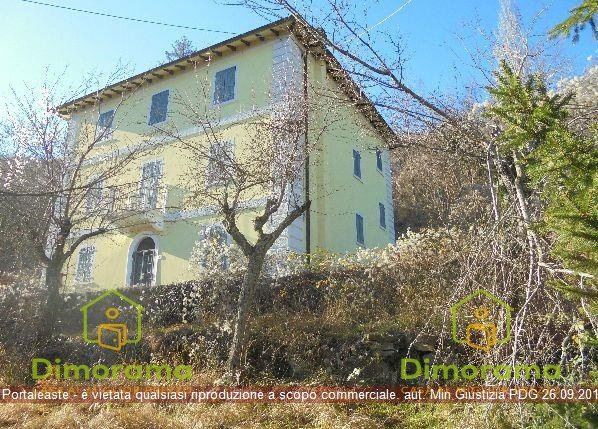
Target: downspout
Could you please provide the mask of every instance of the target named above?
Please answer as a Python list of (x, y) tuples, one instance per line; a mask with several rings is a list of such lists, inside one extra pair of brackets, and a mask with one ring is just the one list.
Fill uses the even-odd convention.
[[(304, 141), (305, 161), (305, 202), (310, 201), (310, 160), (308, 146), (308, 73), (307, 50), (303, 54), (303, 86), (304, 106), (305, 110), (304, 115), (305, 143)], [(310, 207), (308, 207), (305, 214), (305, 248), (308, 265), (310, 263), (311, 241), (311, 224)]]

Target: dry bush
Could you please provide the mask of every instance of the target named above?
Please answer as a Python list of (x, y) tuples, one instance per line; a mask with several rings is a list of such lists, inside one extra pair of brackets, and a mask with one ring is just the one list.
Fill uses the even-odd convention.
[[(502, 242), (498, 233), (480, 226), (469, 230), (443, 228), (408, 234), (392, 245), (379, 249), (364, 249), (346, 256), (321, 255), (310, 271), (275, 279), (263, 278), (259, 288), (254, 291), (249, 330), (250, 336), (244, 351), (245, 379), (249, 384), (266, 380), (297, 382), (315, 380), (336, 383), (397, 383), (400, 357), (433, 357), (437, 362), (456, 361), (474, 364), (507, 364), (521, 362), (560, 363), (567, 381), (585, 379), (595, 367), (595, 349), (582, 342), (585, 326), (584, 314), (560, 292), (547, 288), (526, 297), (526, 265), (517, 262), (518, 244)], [(143, 341), (137, 345), (128, 345), (114, 362), (114, 354), (83, 343), (80, 337), (80, 306), (100, 292), (66, 298), (61, 317), (66, 332), (42, 350), (32, 350), (41, 357), (59, 357), (64, 361), (93, 363), (101, 360), (106, 363), (164, 361), (189, 364), (216, 372), (222, 370), (231, 336), (239, 278), (222, 278), (151, 288), (129, 288), (125, 293), (146, 308)], [(450, 306), (481, 287), (504, 299), (514, 310), (514, 322), (524, 325), (524, 334), (488, 353), (477, 352), (451, 341)], [(4, 326), (15, 326), (0, 336), (7, 362), (24, 364), (30, 361), (30, 353), (16, 345), (25, 344), (31, 329), (16, 330), (20, 321), (36, 307), (34, 295), (25, 300), (17, 300), (16, 289), (0, 296)], [(13, 377), (27, 376), (16, 372)]]
[(395, 207), (395, 224), (398, 233), (404, 233), (409, 229), (415, 231), (425, 228), (454, 227), (469, 227), (485, 217), (489, 210), (490, 197), (484, 170), (479, 160), (446, 151), (432, 150), (416, 144), (407, 148), (393, 151), (391, 157), (393, 169), (393, 192)]
[(293, 427), (331, 429), (342, 428), (407, 428), (504, 429), (516, 427), (556, 429), (594, 427), (596, 423), (596, 406), (564, 406), (541, 404), (533, 405), (474, 404), (452, 405), (371, 404), (367, 405), (291, 404), (287, 405), (227, 404), (152, 405), (148, 404), (118, 405), (109, 404), (87, 405), (51, 405), (9, 404), (0, 406), (0, 426), (10, 428), (45, 429), (101, 429), (107, 426), (117, 429), (217, 429), (225, 427), (262, 427), (287, 429)]

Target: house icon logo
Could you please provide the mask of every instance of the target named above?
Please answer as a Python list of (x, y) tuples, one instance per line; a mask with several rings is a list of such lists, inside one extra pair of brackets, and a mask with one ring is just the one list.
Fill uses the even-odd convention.
[(511, 314), (512, 308), (506, 303), (484, 289), (480, 289), (475, 292), (463, 298), (451, 307), (452, 325), (452, 338), (456, 343), (465, 344), (472, 348), (487, 351), (498, 344), (504, 344), (510, 340), (511, 332)]
[(115, 290), (109, 290), (79, 309), (83, 314), (83, 338), (85, 342), (97, 344), (101, 347), (112, 350), (119, 351), (124, 345), (139, 342), (141, 338), (141, 317), (144, 310), (142, 306)]

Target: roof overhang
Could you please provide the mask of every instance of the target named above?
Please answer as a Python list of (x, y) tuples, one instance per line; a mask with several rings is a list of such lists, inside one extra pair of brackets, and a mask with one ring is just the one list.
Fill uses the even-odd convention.
[(119, 97), (136, 89), (196, 67), (210, 61), (248, 48), (254, 45), (277, 38), (282, 34), (293, 34), (306, 51), (325, 61), (327, 73), (337, 82), (348, 98), (349, 102), (355, 106), (382, 135), (386, 139), (393, 138), (395, 134), (370, 100), (363, 92), (333, 54), (326, 47), (322, 39), (325, 35), (315, 38), (313, 34), (321, 34), (318, 30), (310, 26), (305, 21), (289, 16), (195, 52), (179, 59), (161, 65), (58, 106), (56, 110), (61, 115), (65, 117), (73, 113), (110, 100), (115, 96)]
[(57, 111), (60, 115), (67, 116), (72, 113), (109, 100), (116, 96), (121, 96), (138, 88), (177, 74), (215, 59), (247, 48), (251, 46), (277, 37), (281, 34), (290, 32), (295, 23), (294, 17), (287, 17), (258, 28), (195, 52), (186, 56), (161, 65), (96, 91), (67, 102), (57, 107)]

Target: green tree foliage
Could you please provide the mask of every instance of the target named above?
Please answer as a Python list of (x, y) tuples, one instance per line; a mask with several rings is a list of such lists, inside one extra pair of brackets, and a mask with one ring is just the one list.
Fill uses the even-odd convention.
[(572, 9), (569, 17), (565, 20), (554, 27), (549, 33), (551, 38), (554, 38), (559, 36), (568, 37), (573, 30), (573, 41), (577, 42), (579, 38), (579, 32), (589, 23), (595, 38), (598, 38), (598, 33), (594, 17), (598, 12), (598, 0), (583, 0), (580, 5)]
[[(598, 173), (598, 124), (594, 124), (589, 136), (577, 135), (567, 128), (567, 107), (572, 95), (550, 94), (541, 75), (532, 75), (524, 79), (517, 75), (504, 61), (497, 75), (497, 85), (488, 89), (496, 102), (489, 110), (489, 114), (501, 123), (502, 131), (498, 138), (501, 150), (508, 151), (514, 150), (524, 155), (522, 159), (522, 166), (530, 180), (529, 184), (541, 197), (543, 205), (543, 222), (540, 227), (554, 244), (552, 254), (560, 260), (567, 269), (590, 274), (595, 277), (598, 271), (598, 204), (595, 184)], [(592, 295), (597, 296), (595, 291), (587, 292)]]

